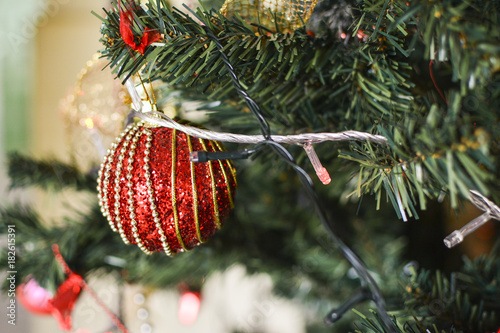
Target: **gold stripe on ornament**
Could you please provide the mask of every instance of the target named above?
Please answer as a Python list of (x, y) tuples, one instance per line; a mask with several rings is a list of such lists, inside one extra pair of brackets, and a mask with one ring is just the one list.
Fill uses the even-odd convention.
[(177, 206), (175, 189), (176, 177), (176, 136), (177, 130), (173, 128), (172, 133), (172, 144), (171, 157), (172, 161), (171, 186), (171, 197), (174, 219), (176, 235), (179, 243), (184, 250), (187, 250), (183, 241), (182, 237), (180, 233)]
[[(193, 209), (196, 232), (198, 239), (201, 243), (205, 242), (202, 237), (199, 222), (198, 201), (196, 181), (195, 167), (194, 163), (190, 161), (191, 175), (192, 192), (193, 198)], [(189, 150), (189, 154), (193, 152), (192, 144), (190, 136), (186, 134), (187, 141)]]
[[(228, 179), (227, 174), (223, 166), (222, 161), (218, 161), (220, 162), (220, 166), (222, 170), (228, 191), (231, 208), (234, 208), (234, 203), (233, 201), (234, 197), (232, 192), (230, 186)], [(230, 160), (226, 160), (227, 164), (228, 167), (232, 175), (235, 186), (236, 188), (237, 186), (236, 171)], [(217, 146), (220, 151), (226, 151), (218, 141), (210, 141), (212, 142)]]
[[(217, 229), (221, 229), (219, 210), (217, 200), (217, 193), (216, 189), (215, 176), (213, 171), (212, 162), (213, 161), (208, 161), (208, 164), (211, 178), (212, 190), (212, 195), (214, 210), (214, 214), (215, 222)], [(207, 147), (204, 140), (200, 138), (199, 140), (204, 150), (207, 151)]]

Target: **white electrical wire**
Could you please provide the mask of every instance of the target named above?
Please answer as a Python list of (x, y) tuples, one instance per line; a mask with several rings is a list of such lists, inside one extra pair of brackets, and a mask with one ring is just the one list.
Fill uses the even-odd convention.
[[(255, 144), (265, 141), (264, 135), (247, 135), (213, 131), (180, 124), (176, 122), (162, 113), (154, 111), (148, 112), (134, 112), (133, 115), (149, 123), (154, 125), (176, 129), (185, 133), (191, 136), (199, 138), (224, 142)], [(379, 144), (387, 145), (387, 140), (384, 136), (371, 134), (369, 133), (350, 130), (336, 133), (308, 133), (293, 135), (272, 135), (272, 139), (278, 143), (301, 145), (308, 143), (313, 144), (328, 141), (370, 141)]]

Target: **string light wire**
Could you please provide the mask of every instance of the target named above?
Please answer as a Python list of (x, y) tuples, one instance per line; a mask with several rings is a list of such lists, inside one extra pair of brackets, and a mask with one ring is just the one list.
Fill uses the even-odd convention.
[[(277, 143), (271, 135), (271, 130), (269, 124), (263, 115), (258, 105), (249, 95), (241, 85), (237, 75), (233, 67), (224, 51), (223, 47), (218, 39), (207, 26), (209, 25), (205, 22), (204, 28), (208, 38), (216, 45), (222, 60), (229, 72), (234, 86), (238, 93), (245, 101), (259, 123), (264, 140), (258, 145), (265, 145), (270, 147), (278, 156), (295, 170), (306, 192), (313, 203), (318, 216), (333, 242), (338, 246), (344, 256), (354, 268), (362, 282), (362, 287), (368, 290), (372, 299), (375, 303), (378, 309), (381, 320), (388, 332), (392, 333), (396, 333), (394, 325), (385, 308), (385, 301), (376, 283), (358, 256), (337, 236), (329, 219), (319, 200), (312, 181), (307, 172), (298, 165), (289, 151), (278, 142)], [(195, 14), (192, 10), (185, 6), (190, 11)]]
[[(259, 150), (266, 146), (270, 147), (280, 158), (295, 170), (308, 196), (314, 205), (316, 213), (328, 234), (357, 273), (361, 281), (363, 293), (366, 297), (354, 297), (347, 301), (343, 307), (352, 307), (366, 299), (370, 299), (376, 304), (382, 323), (389, 333), (396, 333), (394, 325), (385, 308), (385, 301), (376, 283), (360, 259), (336, 234), (332, 224), (320, 202), (312, 180), (306, 171), (297, 164), (294, 157), (281, 143), (302, 145), (317, 143), (325, 141), (345, 141), (362, 140), (375, 142), (381, 144), (387, 144), (387, 139), (382, 136), (363, 132), (349, 131), (338, 133), (309, 133), (285, 136), (272, 135), (270, 126), (266, 119), (263, 115), (259, 106), (242, 86), (234, 68), (224, 51), (223, 47), (219, 40), (208, 27), (206, 22), (188, 7), (183, 6), (205, 24), (203, 28), (208, 38), (214, 43), (218, 50), (222, 60), (228, 71), (235, 89), (240, 97), (244, 99), (247, 105), (259, 124), (261, 135), (245, 135), (216, 132), (179, 124), (160, 112), (155, 111), (147, 112), (133, 112), (132, 115), (159, 126), (173, 128), (195, 137), (226, 142), (256, 144), (254, 151)], [(328, 322), (329, 318), (335, 309), (324, 320)], [(345, 311), (338, 312), (339, 317)]]
[[(181, 124), (173, 120), (164, 114), (156, 111), (142, 112), (136, 112), (132, 111), (132, 115), (155, 125), (176, 129), (194, 137), (211, 140), (247, 144), (258, 144), (270, 138), (263, 135), (248, 135), (224, 132), (218, 132)], [(278, 143), (285, 144), (303, 145), (307, 143), (311, 144), (315, 144), (328, 141), (336, 142), (347, 141), (369, 141), (377, 144), (386, 145), (388, 140), (382, 135), (376, 135), (364, 132), (348, 130), (336, 133), (325, 132), (321, 133), (305, 133), (293, 135), (272, 135), (272, 140)]]

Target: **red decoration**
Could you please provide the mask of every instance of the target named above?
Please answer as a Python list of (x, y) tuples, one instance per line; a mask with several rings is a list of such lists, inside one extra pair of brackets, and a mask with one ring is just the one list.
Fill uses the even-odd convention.
[(434, 59), (432, 59), (429, 63), (429, 71), (431, 79), (436, 89), (441, 97), (445, 102), (447, 105), (448, 103), (448, 102), (444, 94), (440, 88), (439, 87), (435, 79), (433, 72), (432, 66), (434, 62)]
[(76, 301), (77, 300), (82, 289), (83, 278), (77, 274), (71, 272), (68, 277), (58, 289), (55, 297), (49, 301), (52, 311), (52, 315), (57, 319), (60, 329), (68, 331), (72, 330), (72, 322), (71, 313)]
[(164, 251), (169, 255), (188, 250), (209, 239), (222, 224), (232, 208), (236, 182), (234, 169), (229, 161), (213, 161), (202, 163), (191, 163), (189, 155), (192, 151), (220, 151), (224, 148), (217, 142), (194, 138), (172, 129), (139, 124), (129, 126), (113, 145), (103, 162), (99, 175), (99, 194), (101, 209), (114, 231), (119, 232), (124, 242), (136, 244), (147, 254), (157, 251)]
[(120, 33), (124, 42), (134, 50), (138, 51), (139, 53), (144, 54), (147, 46), (155, 42), (161, 38), (161, 36), (158, 32), (146, 27), (144, 31), (141, 39), (141, 43), (137, 45), (134, 40), (134, 35), (132, 30), (133, 20), (133, 9), (133, 0), (129, 6), (132, 8), (127, 8), (124, 12), (121, 6), (121, 1), (119, 1), (120, 23)]
[(39, 285), (35, 280), (31, 278), (27, 282), (22, 284), (18, 286), (16, 294), (20, 302), (26, 309), (32, 313), (43, 315), (51, 314), (51, 308), (49, 302), (53, 297), (52, 293)]
[(56, 260), (63, 270), (65, 274), (69, 275), (65, 282), (59, 287), (55, 298), (49, 301), (54, 317), (58, 320), (60, 328), (63, 330), (71, 330), (71, 311), (82, 289), (84, 289), (94, 298), (110, 317), (118, 328), (124, 333), (130, 333), (121, 322), (100, 299), (79, 275), (74, 273), (69, 267), (61, 254), (57, 244), (53, 244), (52, 249)]
[(71, 323), (72, 323), (71, 313), (75, 303), (78, 298), (82, 288), (82, 277), (74, 273), (70, 273), (69, 277), (60, 285), (54, 298), (51, 293), (38, 285), (36, 281), (32, 279), (25, 283), (20, 285), (17, 289), (20, 302), (28, 311), (38, 314), (52, 314), (57, 321), (61, 330), (68, 331), (72, 329)]

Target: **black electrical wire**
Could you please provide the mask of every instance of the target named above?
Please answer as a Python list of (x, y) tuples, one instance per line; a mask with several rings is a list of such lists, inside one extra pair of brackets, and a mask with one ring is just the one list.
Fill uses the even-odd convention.
[[(245, 101), (258, 122), (265, 140), (258, 144), (254, 149), (258, 150), (258, 146), (265, 145), (270, 146), (274, 152), (297, 172), (299, 178), (314, 206), (318, 216), (333, 242), (336, 244), (344, 256), (356, 271), (362, 282), (362, 287), (369, 290), (369, 297), (376, 305), (383, 323), (388, 332), (393, 333), (397, 332), (393, 323), (385, 309), (385, 301), (376, 283), (359, 257), (336, 235), (323, 207), (319, 200), (313, 183), (307, 172), (296, 163), (293, 157), (287, 149), (280, 144), (272, 140), (270, 127), (269, 124), (263, 115), (258, 104), (249, 95), (242, 86), (233, 66), (229, 60), (219, 40), (208, 27), (205, 22), (204, 29), (208, 38), (215, 44), (221, 56), (222, 60), (229, 72), (235, 88), (238, 93)], [(353, 297), (345, 303), (351, 307), (357, 302), (364, 301), (367, 297)]]
[(369, 290), (363, 288), (359, 290), (359, 291), (352, 295), (350, 299), (344, 303), (338, 308), (334, 309), (325, 317), (324, 321), (327, 326), (331, 326), (340, 319), (343, 315), (357, 304), (366, 300), (370, 299), (371, 294)]

